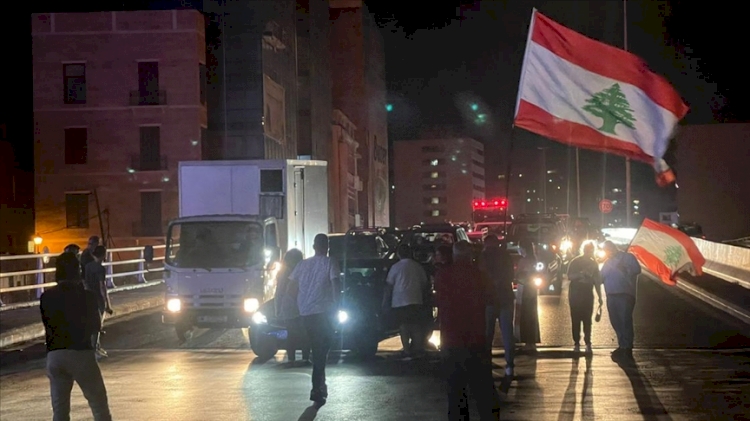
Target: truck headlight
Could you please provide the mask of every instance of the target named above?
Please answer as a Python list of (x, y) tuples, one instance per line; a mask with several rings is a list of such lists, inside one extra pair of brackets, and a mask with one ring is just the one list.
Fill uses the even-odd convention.
[(540, 277), (534, 277), (533, 280), (534, 285), (537, 287), (541, 287), (543, 282), (543, 279)]
[(168, 299), (167, 304), (166, 306), (168, 311), (171, 312), (175, 313), (180, 311), (181, 309), (181, 300), (177, 298), (170, 298), (172, 299)]
[(259, 300), (255, 298), (248, 298), (244, 300), (244, 311), (250, 313), (256, 312), (259, 308)]
[(560, 245), (560, 250), (563, 252), (567, 252), (571, 250), (573, 246), (572, 242), (569, 240), (563, 240)]
[(535, 266), (536, 271), (542, 272), (545, 268), (545, 264), (542, 262), (537, 262)]
[(341, 324), (346, 323), (348, 319), (348, 315), (346, 311), (340, 310), (337, 315), (339, 323)]
[(267, 318), (262, 312), (255, 312), (252, 317), (252, 322), (257, 325), (266, 324), (268, 323)]

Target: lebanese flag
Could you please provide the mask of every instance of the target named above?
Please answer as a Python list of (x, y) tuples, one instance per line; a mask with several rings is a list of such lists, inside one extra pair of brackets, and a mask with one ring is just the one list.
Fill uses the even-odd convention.
[(571, 146), (621, 155), (653, 165), (657, 173), (657, 182), (663, 186), (674, 181), (674, 174), (663, 159), (676, 125), (689, 110), (675, 89), (662, 77), (650, 71), (644, 61), (628, 52), (586, 37), (546, 17), (534, 9), (523, 63), (514, 121), (516, 126)]
[(691, 238), (684, 233), (676, 229), (649, 219), (645, 219), (642, 225), (632, 240), (628, 251), (634, 255), (649, 271), (657, 275), (665, 283), (672, 286), (676, 284), (676, 276), (681, 272), (686, 271), (693, 275), (701, 275), (705, 259)]

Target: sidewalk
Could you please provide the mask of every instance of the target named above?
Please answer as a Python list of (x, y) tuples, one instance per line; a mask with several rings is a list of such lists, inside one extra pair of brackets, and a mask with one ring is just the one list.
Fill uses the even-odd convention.
[[(38, 306), (24, 308), (0, 312), (0, 349), (13, 345), (40, 338), (44, 336), (44, 330)], [(111, 293), (110, 298), (115, 315), (105, 317), (105, 324), (109, 321), (129, 314), (148, 309), (162, 306), (164, 301), (164, 284), (154, 286)]]

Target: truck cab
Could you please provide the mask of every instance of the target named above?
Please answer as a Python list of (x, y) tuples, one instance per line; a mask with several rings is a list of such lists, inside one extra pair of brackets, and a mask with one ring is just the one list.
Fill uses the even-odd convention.
[(185, 334), (194, 327), (243, 328), (250, 325), (252, 316), (275, 292), (275, 280), (280, 252), (277, 242), (278, 235), (276, 218), (261, 218), (249, 215), (212, 215), (180, 218), (170, 222), (167, 233), (167, 245), (165, 257), (165, 273), (166, 293), (162, 321), (175, 326), (176, 332), (180, 340), (185, 340)]

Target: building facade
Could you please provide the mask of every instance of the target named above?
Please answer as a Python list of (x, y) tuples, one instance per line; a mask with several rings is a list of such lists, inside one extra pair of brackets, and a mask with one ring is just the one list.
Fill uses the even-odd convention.
[(421, 223), (458, 222), (470, 221), (472, 214), (472, 199), (485, 197), (484, 145), (474, 139), (462, 137), (463, 138), (415, 140), (394, 142), (394, 174), (395, 222), (397, 227), (401, 228)]
[(345, 232), (352, 227), (361, 226), (358, 196), (362, 189), (362, 181), (358, 174), (358, 144), (355, 139), (356, 128), (341, 110), (334, 110), (332, 131), (333, 139), (331, 155), (329, 163), (330, 186), (333, 190), (329, 196), (329, 203), (333, 207), (331, 232)]
[(107, 239), (107, 246), (123, 246), (163, 241), (165, 223), (178, 215), (177, 167), (178, 161), (202, 159), (208, 121), (207, 112), (205, 20), (199, 12), (191, 10), (33, 14), (32, 19), (35, 141), (36, 232), (52, 252), (59, 251), (69, 243), (84, 243), (89, 235), (98, 235)]
[(0, 129), (0, 228), (0, 254), (23, 254), (28, 253), (28, 243), (33, 237), (33, 205), (31, 199), (33, 195), (33, 179), (27, 171), (23, 171), (19, 166), (15, 156), (13, 145), (7, 141), (4, 124)]
[(361, 224), (368, 227), (389, 225), (388, 162), (388, 145), (384, 49), (382, 35), (362, 0), (330, 0), (332, 87), (333, 107), (344, 113), (356, 127), (355, 138), (361, 158), (358, 165), (358, 173), (362, 181), (362, 189), (359, 193), (358, 208)]

